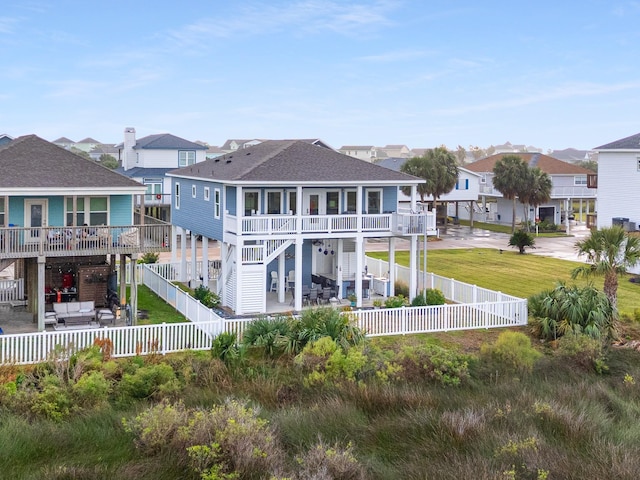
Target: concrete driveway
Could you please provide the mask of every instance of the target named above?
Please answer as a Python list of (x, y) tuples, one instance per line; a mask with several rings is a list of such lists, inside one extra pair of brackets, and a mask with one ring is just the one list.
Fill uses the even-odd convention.
[[(507, 251), (511, 250), (516, 251), (515, 247), (507, 246), (511, 234), (498, 233), (476, 228), (472, 229), (467, 226), (449, 226), (445, 229), (441, 229), (440, 240), (428, 241), (427, 250), (466, 248), (484, 248), (501, 249)], [(535, 237), (535, 248), (526, 248), (527, 254), (540, 255), (578, 262), (584, 262), (586, 258), (578, 256), (575, 250), (575, 242), (590, 235), (590, 231), (585, 226), (573, 225), (571, 231), (572, 236), (560, 237)], [(374, 240), (367, 243), (367, 251), (386, 251), (388, 247), (387, 240)], [(408, 240), (396, 240), (396, 250), (408, 250)]]

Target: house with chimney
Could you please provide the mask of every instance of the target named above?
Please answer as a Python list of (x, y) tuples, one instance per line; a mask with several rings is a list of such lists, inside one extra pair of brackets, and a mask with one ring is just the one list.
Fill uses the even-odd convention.
[(168, 222), (170, 221), (171, 205), (171, 181), (166, 175), (168, 171), (202, 162), (206, 159), (207, 146), (167, 133), (150, 135), (137, 139), (135, 127), (126, 127), (124, 133), (124, 142), (116, 146), (118, 153), (118, 159), (121, 166), (115, 171), (144, 185), (147, 193), (144, 197), (144, 207), (147, 215)]

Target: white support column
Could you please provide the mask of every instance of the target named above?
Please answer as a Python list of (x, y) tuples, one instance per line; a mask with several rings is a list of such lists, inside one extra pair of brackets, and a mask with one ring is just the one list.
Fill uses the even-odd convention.
[(138, 254), (131, 254), (130, 271), (131, 277), (130, 288), (130, 297), (131, 319), (131, 325), (137, 325), (137, 264)]
[(395, 237), (389, 237), (389, 261), (388, 265), (389, 267), (389, 271), (388, 275), (390, 288), (389, 293), (390, 297), (395, 295), (396, 269), (395, 266)]
[(417, 282), (418, 272), (417, 265), (418, 261), (417, 250), (418, 240), (417, 236), (414, 235), (410, 237), (410, 257), (409, 261), (410, 265), (409, 293), (409, 300), (411, 301), (415, 298), (417, 290)]
[(364, 248), (363, 244), (364, 242), (362, 236), (355, 238), (356, 250), (356, 260), (355, 283), (356, 307), (362, 307), (362, 281), (364, 265), (363, 264)]
[(302, 186), (297, 186), (296, 191), (296, 233), (300, 234), (302, 231), (302, 220), (301, 216), (303, 215), (303, 191)]
[(570, 199), (565, 199), (565, 221), (566, 233), (568, 234), (570, 233), (570, 229), (569, 212)]
[(186, 252), (187, 246), (187, 239), (186, 230), (182, 227), (181, 232), (180, 248), (181, 246), (181, 256), (180, 281), (184, 283), (187, 282), (187, 256)]
[(470, 209), (469, 219), (470, 223), (470, 228), (473, 228), (473, 224), (474, 208), (474, 202), (472, 199), (469, 203)]
[(220, 249), (221, 264), (220, 265), (221, 270), (219, 278), (222, 280), (222, 286), (217, 284), (217, 289), (222, 293), (220, 293), (222, 305), (228, 305), (230, 299), (227, 298), (225, 284), (228, 270), (229, 266), (227, 264), (228, 248), (228, 244), (225, 242), (221, 242)]
[(360, 232), (362, 231), (362, 226), (363, 220), (362, 216), (363, 212), (363, 189), (361, 185), (358, 185), (356, 190), (356, 203), (357, 225), (357, 231)]
[(413, 185), (411, 186), (410, 207), (412, 212), (416, 212), (417, 211), (416, 207), (417, 197), (417, 185)]
[(190, 257), (191, 263), (191, 272), (189, 280), (189, 284), (191, 288), (195, 288), (199, 279), (197, 272), (197, 245), (196, 236), (192, 230), (191, 235), (191, 259)]
[(278, 302), (283, 304), (286, 300), (285, 295), (286, 288), (285, 290), (287, 280), (285, 272), (286, 260), (286, 255), (283, 251), (278, 257)]
[(339, 288), (339, 294), (341, 298), (344, 298), (343, 279), (342, 265), (344, 262), (343, 258), (344, 246), (344, 242), (341, 237), (338, 241), (336, 253), (338, 261), (337, 261), (335, 274), (336, 278), (336, 284)]
[(235, 252), (236, 272), (235, 276), (236, 280), (235, 291), (235, 311), (238, 316), (244, 314), (242, 303), (243, 293), (243, 280), (242, 282), (243, 272), (242, 254), (243, 246), (243, 241), (242, 237), (238, 237)]
[(294, 291), (295, 295), (294, 310), (297, 311), (302, 311), (302, 284), (303, 254), (303, 248), (302, 250), (303, 242), (301, 239), (297, 239), (295, 245), (295, 284)]
[(171, 227), (171, 263), (174, 264), (177, 262), (177, 229), (180, 228), (173, 225)]
[(208, 262), (209, 264), (208, 255), (208, 237), (204, 236), (202, 238), (202, 283), (205, 287), (209, 288), (209, 275)]
[[(45, 314), (45, 269), (46, 257), (40, 255), (37, 259), (37, 293), (36, 300), (37, 304), (36, 307), (37, 317), (38, 331), (45, 331), (45, 326), (44, 322)], [(9, 210), (5, 207), (7, 212)]]
[(124, 254), (120, 254), (119, 259), (119, 269), (120, 291), (120, 297), (121, 315), (124, 315), (124, 307), (127, 303), (126, 290), (126, 270), (127, 256)]

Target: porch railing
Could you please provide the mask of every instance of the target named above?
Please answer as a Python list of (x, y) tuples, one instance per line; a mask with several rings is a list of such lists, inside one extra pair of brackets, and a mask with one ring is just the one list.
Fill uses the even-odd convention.
[(17, 279), (4, 279), (0, 280), (0, 304), (9, 303), (16, 301), (20, 301), (24, 299), (24, 278), (19, 278)]
[(151, 253), (166, 251), (170, 251), (171, 227), (168, 223), (160, 225), (100, 226), (58, 227), (53, 226), (36, 228), (14, 227), (6, 227), (0, 228), (0, 258), (25, 258), (39, 256), (53, 257), (58, 256), (77, 256), (115, 254)]
[(300, 233), (305, 234), (326, 234), (350, 232), (370, 232), (395, 233), (404, 235), (421, 234), (425, 230), (420, 230), (426, 226), (428, 232), (436, 231), (436, 221), (434, 212), (420, 213), (400, 213), (364, 214), (360, 216), (354, 214), (332, 215), (259, 215), (238, 217), (227, 213), (225, 219), (225, 229), (232, 233), (247, 235), (284, 235)]

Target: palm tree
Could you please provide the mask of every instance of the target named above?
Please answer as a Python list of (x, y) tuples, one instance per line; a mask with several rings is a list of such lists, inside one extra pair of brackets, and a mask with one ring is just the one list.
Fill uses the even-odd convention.
[[(418, 186), (418, 192), (421, 198), (421, 202), (424, 202), (424, 198), (429, 195), (433, 196), (434, 202), (434, 208), (437, 212), (437, 202), (440, 197), (453, 189), (458, 179), (458, 168), (455, 155), (443, 146), (428, 150), (422, 157), (415, 157), (407, 161), (401, 168), (402, 172), (414, 175), (425, 179), (426, 183)], [(410, 188), (405, 187), (402, 191), (406, 194), (410, 194)]]
[(498, 160), (494, 166), (493, 171), (494, 175), (493, 180), (493, 186), (500, 191), (504, 198), (512, 200), (513, 204), (512, 225), (512, 233), (515, 233), (516, 201), (518, 193), (522, 191), (522, 182), (527, 176), (528, 166), (521, 157), (514, 155), (505, 155), (502, 159)]
[(528, 212), (529, 206), (533, 206), (534, 212), (539, 204), (549, 201), (552, 187), (552, 183), (551, 179), (547, 173), (542, 171), (538, 166), (533, 168), (527, 168), (527, 173), (520, 186), (520, 190), (517, 195), (523, 206), (524, 218), (526, 222), (526, 230), (530, 232), (530, 226), (528, 221)]
[(572, 278), (594, 276), (604, 276), (604, 292), (614, 308), (617, 308), (617, 298), (618, 276), (624, 274), (626, 270), (640, 262), (640, 238), (628, 236), (620, 225), (597, 230), (592, 232), (589, 238), (576, 242), (575, 247), (579, 254), (585, 254), (590, 263), (576, 268), (572, 272)]

